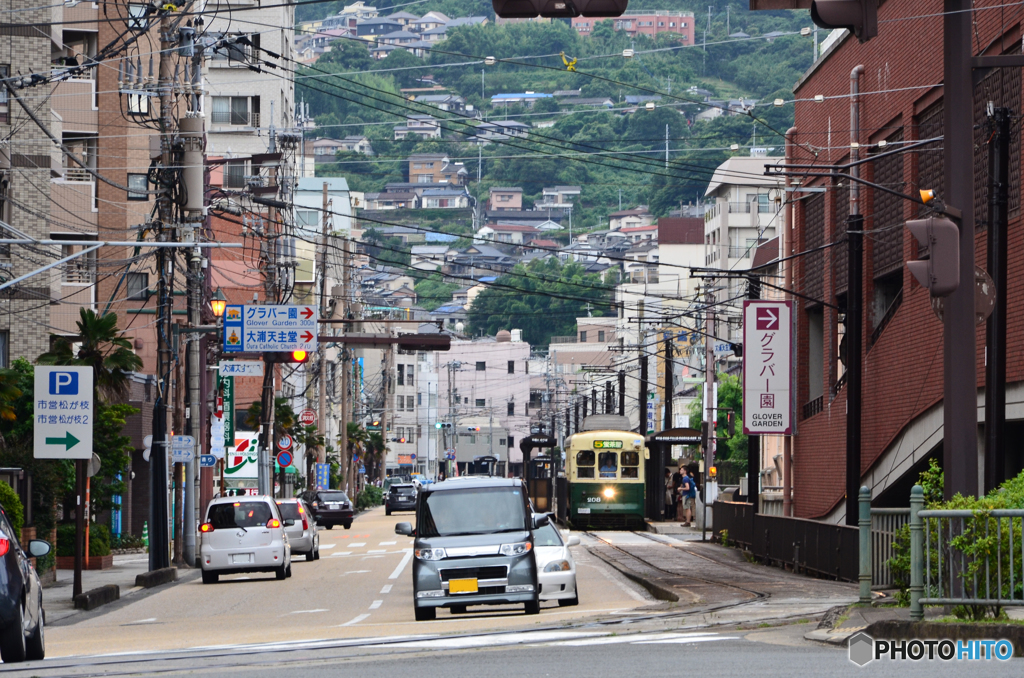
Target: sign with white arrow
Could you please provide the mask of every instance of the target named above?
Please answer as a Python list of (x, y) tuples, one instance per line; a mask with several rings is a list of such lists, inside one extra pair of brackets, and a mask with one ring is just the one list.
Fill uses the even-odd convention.
[(225, 353), (254, 352), (291, 352), (299, 350), (317, 352), (318, 313), (313, 306), (268, 305), (228, 305), (225, 310), (223, 325), (223, 349)]
[(743, 335), (743, 428), (745, 434), (792, 434), (792, 305), (790, 301), (749, 300), (744, 302), (743, 313), (744, 324)]
[(92, 459), (94, 411), (93, 394), (93, 367), (36, 366), (34, 370), (34, 412), (33, 417), (34, 439), (34, 457), (42, 459)]

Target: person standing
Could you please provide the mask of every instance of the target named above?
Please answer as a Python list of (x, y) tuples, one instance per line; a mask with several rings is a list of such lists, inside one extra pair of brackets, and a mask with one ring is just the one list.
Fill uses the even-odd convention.
[(693, 513), (696, 494), (696, 487), (694, 479), (685, 468), (681, 471), (684, 475), (681, 491), (684, 525), (693, 526)]
[(665, 500), (664, 519), (671, 522), (675, 517), (675, 498), (673, 492), (673, 480), (671, 470), (666, 467), (664, 480), (665, 488)]

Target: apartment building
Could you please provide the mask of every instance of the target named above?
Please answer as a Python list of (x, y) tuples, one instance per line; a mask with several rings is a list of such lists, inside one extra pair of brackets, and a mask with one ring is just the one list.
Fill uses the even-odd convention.
[(694, 16), (693, 12), (677, 11), (648, 10), (646, 11), (628, 11), (618, 18), (606, 19), (587, 17), (575, 17), (571, 19), (571, 26), (582, 35), (590, 35), (599, 21), (612, 21), (614, 30), (626, 32), (631, 38), (640, 35), (654, 36), (660, 33), (676, 33), (685, 44), (694, 44)]

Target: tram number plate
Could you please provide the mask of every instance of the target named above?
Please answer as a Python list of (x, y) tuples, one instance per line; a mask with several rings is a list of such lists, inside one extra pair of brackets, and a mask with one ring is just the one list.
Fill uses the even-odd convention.
[(449, 581), (449, 593), (474, 593), (478, 592), (478, 579), (456, 579)]
[(582, 507), (578, 508), (578, 513), (581, 514), (590, 514), (592, 510), (588, 507), (584, 508), (585, 507)]

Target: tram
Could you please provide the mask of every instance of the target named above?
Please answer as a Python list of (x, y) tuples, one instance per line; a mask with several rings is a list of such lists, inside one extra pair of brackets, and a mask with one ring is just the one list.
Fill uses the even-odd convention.
[(649, 453), (642, 435), (628, 430), (629, 422), (627, 417), (616, 415), (594, 415), (584, 419), (582, 430), (568, 437), (566, 441), (566, 477), (568, 484), (568, 508), (565, 519), (575, 529), (637, 528), (644, 525), (645, 501), (645, 464), (649, 463)]

